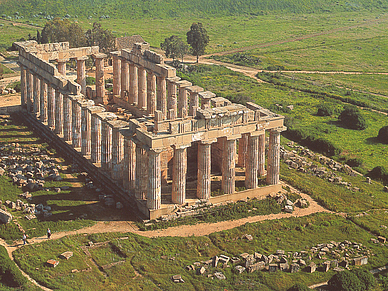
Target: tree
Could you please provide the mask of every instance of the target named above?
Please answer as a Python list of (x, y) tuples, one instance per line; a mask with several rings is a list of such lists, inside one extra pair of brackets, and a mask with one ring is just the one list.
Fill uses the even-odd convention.
[(334, 112), (332, 107), (325, 103), (320, 103), (322, 104), (318, 104), (317, 109), (317, 115), (320, 116), (331, 116)]
[(380, 129), (378, 134), (377, 139), (382, 143), (388, 144), (388, 126), (385, 126)]
[(112, 31), (111, 31), (107, 29), (103, 29), (100, 23), (95, 22), (92, 29), (87, 30), (85, 34), (88, 46), (95, 46), (95, 45), (99, 46), (100, 50), (100, 52), (104, 53), (108, 53), (114, 50), (115, 46), (115, 38), (113, 35)]
[(328, 282), (329, 287), (332, 288), (329, 290), (344, 291), (361, 291), (365, 290), (362, 282), (361, 281), (355, 274), (351, 272), (346, 270), (338, 273), (333, 276)]
[(76, 23), (72, 22), (67, 19), (54, 18), (53, 20), (46, 22), (46, 23), (41, 33), (40, 38), (40, 43), (59, 42), (64, 42), (68, 41), (70, 47), (81, 47), (85, 45), (86, 41), (84, 33), (81, 27)]
[(201, 55), (203, 55), (206, 47), (209, 42), (209, 37), (208, 37), (206, 29), (202, 26), (202, 23), (193, 23), (190, 28), (190, 31), (187, 32), (187, 43), (191, 46), (191, 50), (192, 54), (193, 55), (197, 57), (197, 62), (198, 64), (200, 54)]
[(171, 57), (174, 61), (176, 57), (181, 57), (183, 63), (183, 59), (184, 55), (188, 52), (188, 45), (179, 37), (175, 35), (170, 36), (172, 37), (166, 38), (165, 38), (164, 42), (160, 44), (161, 48), (165, 51), (165, 56), (170, 57)]
[(309, 287), (304, 284), (300, 283), (297, 283), (287, 290), (288, 291), (307, 291), (312, 290)]
[(344, 110), (343, 110), (338, 119), (342, 124), (343, 125), (351, 129), (362, 130), (367, 128), (367, 126), (366, 122), (364, 118), (356, 107), (352, 106), (345, 106)]

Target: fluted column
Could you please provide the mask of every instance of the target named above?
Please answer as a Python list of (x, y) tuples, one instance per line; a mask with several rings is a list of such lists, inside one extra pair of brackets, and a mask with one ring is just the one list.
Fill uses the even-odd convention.
[(182, 146), (175, 146), (174, 150), (173, 165), (172, 193), (172, 203), (182, 204), (185, 202), (186, 194), (186, 186), (187, 164), (187, 148), (191, 145), (186, 145)]
[(58, 135), (62, 135), (63, 133), (63, 96), (59, 89), (55, 89), (55, 128), (54, 132)]
[(112, 57), (113, 61), (113, 94), (117, 96), (120, 96), (121, 90), (121, 67), (120, 52), (111, 52)]
[(148, 180), (147, 203), (147, 208), (152, 210), (156, 209), (160, 209), (161, 205), (161, 164), (160, 155), (161, 151), (157, 150), (152, 150), (152, 149), (148, 151)]
[(49, 82), (48, 87), (48, 127), (52, 130), (54, 130), (55, 126), (55, 90)]
[(147, 194), (148, 178), (148, 164), (147, 151), (140, 145), (136, 145), (136, 189), (135, 194), (137, 199), (145, 199)]
[(66, 61), (67, 63), (68, 59), (57, 59), (57, 69), (59, 73), (65, 76), (66, 76)]
[(101, 161), (101, 120), (98, 116), (97, 114), (92, 114), (91, 117), (91, 161), (94, 163), (100, 163)]
[(260, 176), (264, 176), (265, 174), (265, 133), (264, 133), (259, 136), (259, 140), (258, 159), (258, 173)]
[(237, 163), (239, 167), (245, 167), (246, 163), (247, 152), (248, 148), (248, 134), (243, 134), (241, 138), (239, 139), (238, 148), (238, 163)]
[(178, 112), (178, 117), (181, 118), (186, 118), (188, 114), (188, 92), (186, 88), (188, 86), (182, 86), (179, 86), (179, 93)]
[(259, 155), (258, 151), (259, 147), (259, 136), (255, 135), (257, 136), (251, 134), (248, 139), (246, 164), (245, 175), (245, 185), (247, 189), (253, 189), (257, 187), (258, 185), (258, 159)]
[(279, 169), (280, 163), (279, 165), (280, 159), (280, 133), (281, 131), (277, 129), (271, 129), (270, 131), (269, 140), (268, 161), (267, 180), (267, 184), (271, 185), (275, 185), (279, 183)]
[(27, 72), (26, 67), (20, 64), (19, 64), (21, 71), (21, 105), (23, 109), (27, 104), (27, 75), (26, 77)]
[(112, 129), (109, 124), (107, 120), (103, 120), (101, 129), (102, 129), (101, 133), (102, 143), (101, 152), (102, 156), (101, 161), (101, 168), (106, 171), (109, 171), (110, 169), (112, 157)]
[(222, 163), (222, 189), (225, 194), (233, 194), (235, 191), (235, 167), (236, 145), (236, 140), (234, 139), (230, 139), (232, 140), (225, 139), (224, 144), (223, 156)]
[(95, 74), (96, 84), (96, 97), (98, 98), (102, 98), (103, 103), (107, 102), (106, 101), (105, 98), (105, 93), (104, 74), (104, 59), (106, 58), (106, 54), (100, 53), (96, 54), (93, 55), (93, 56), (95, 60), (95, 64), (96, 70)]
[(112, 129), (112, 157), (111, 161), (112, 169), (112, 177), (114, 180), (118, 180), (122, 179), (123, 175), (122, 167), (124, 155), (124, 137), (120, 132), (120, 127), (113, 126)]
[(176, 82), (180, 80), (180, 78), (176, 77), (174, 78), (169, 78), (167, 79), (168, 83), (167, 82), (168, 90), (167, 110), (167, 119), (172, 120), (176, 119), (177, 117), (177, 86)]
[(86, 56), (81, 57), (77, 58), (77, 82), (81, 87), (81, 93), (86, 96), (86, 60), (89, 58)]
[(138, 66), (138, 107), (141, 109), (146, 110), (147, 108), (147, 81), (146, 72), (145, 68), (140, 66), (139, 68)]
[(156, 77), (154, 73), (150, 71), (149, 71), (147, 75), (147, 113), (152, 116), (155, 114), (156, 106)]
[(91, 114), (86, 105), (82, 106), (81, 113), (81, 140), (82, 138), (81, 147), (81, 154), (85, 156), (90, 155), (91, 151)]
[(122, 58), (121, 59), (121, 82), (120, 80), (121, 85), (120, 94), (122, 99), (128, 102), (131, 100), (129, 100), (130, 86), (130, 80), (129, 63), (126, 59)]
[(211, 142), (200, 142), (198, 145), (198, 164), (197, 187), (197, 199), (203, 199), (208, 200), (211, 195)]
[(26, 102), (27, 106), (27, 112), (31, 113), (32, 108), (33, 88), (33, 76), (30, 70), (28, 69), (26, 69), (26, 94), (27, 98)]
[(124, 189), (126, 189), (128, 193), (133, 193), (136, 189), (136, 144), (132, 141), (130, 137), (124, 136), (124, 164), (123, 175), (124, 175), (123, 179)]
[(48, 112), (47, 103), (47, 84), (45, 80), (41, 78), (40, 83), (40, 121), (43, 122), (47, 122), (47, 116)]
[(33, 79), (33, 111), (35, 116), (39, 116), (40, 112), (40, 80), (38, 75), (34, 74)]
[(73, 120), (72, 135), (72, 144), (74, 148), (81, 148), (82, 144), (81, 123), (82, 115), (81, 117), (82, 113), (81, 105), (76, 97), (75, 96), (72, 100), (72, 112), (73, 112), (72, 116)]
[(129, 99), (129, 103), (131, 104), (138, 104), (138, 70), (137, 66), (133, 63), (129, 63), (130, 81)]
[(67, 95), (63, 95), (63, 102), (64, 118), (64, 122), (63, 135), (65, 141), (72, 141), (72, 127), (74, 126), (72, 120), (73, 122), (72, 114), (73, 116), (72, 107), (72, 103), (71, 98)]
[(162, 76), (157, 76), (157, 102), (158, 104), (157, 109), (161, 111), (162, 113), (162, 118), (164, 121), (167, 117), (167, 107), (166, 82), (166, 78)]

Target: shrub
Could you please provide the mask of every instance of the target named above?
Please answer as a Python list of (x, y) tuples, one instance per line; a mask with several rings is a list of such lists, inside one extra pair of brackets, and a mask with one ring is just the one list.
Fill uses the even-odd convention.
[(347, 271), (343, 271), (336, 274), (328, 281), (328, 285), (329, 285), (331, 289), (329, 290), (344, 291), (364, 291), (364, 285), (361, 281), (355, 274), (351, 272), (346, 270)]
[(19, 81), (14, 83), (13, 82), (12, 86), (15, 91), (19, 93), (20, 91), (21, 93), (21, 82)]
[(388, 181), (388, 171), (382, 166), (377, 166), (371, 170), (367, 175), (369, 177), (373, 179), (377, 180), (386, 181), (384, 182)]
[(350, 166), (351, 167), (358, 167), (362, 165), (363, 161), (361, 159), (357, 158), (352, 158), (354, 159), (348, 159), (346, 162), (346, 164)]
[(345, 106), (344, 110), (342, 112), (338, 118), (338, 119), (342, 125), (346, 127), (351, 129), (362, 130), (367, 128), (367, 125), (365, 120), (358, 109), (358, 108), (350, 106)]
[(297, 283), (287, 290), (288, 291), (308, 291), (312, 289), (308, 288), (305, 284), (300, 283)]
[(317, 105), (317, 115), (320, 116), (329, 116), (333, 115), (334, 111), (332, 107), (325, 103), (324, 103)]
[(382, 143), (388, 144), (388, 126), (385, 126), (380, 129), (378, 134), (377, 139)]
[(2, 282), (7, 285), (13, 287), (17, 287), (22, 285), (26, 283), (27, 279), (25, 278), (17, 267), (14, 262), (12, 262), (8, 255), (7, 250), (2, 246), (0, 246), (0, 277)]
[(363, 284), (364, 285), (363, 290), (369, 290), (374, 287), (376, 286), (376, 280), (375, 278), (369, 271), (361, 269), (355, 269), (351, 272), (357, 276), (357, 277)]

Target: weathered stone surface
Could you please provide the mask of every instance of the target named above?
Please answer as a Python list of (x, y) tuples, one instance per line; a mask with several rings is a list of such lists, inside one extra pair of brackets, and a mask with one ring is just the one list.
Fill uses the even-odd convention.
[(59, 263), (59, 261), (52, 259), (49, 260), (45, 263), (50, 267), (51, 267), (55, 268)]
[(220, 272), (215, 272), (214, 275), (215, 278), (221, 280), (225, 280), (226, 278), (224, 274)]
[(5, 224), (6, 224), (12, 221), (12, 215), (8, 212), (4, 210), (0, 209), (0, 221)]
[(69, 251), (65, 252), (60, 255), (60, 258), (66, 259), (66, 260), (70, 259), (73, 255), (73, 252)]

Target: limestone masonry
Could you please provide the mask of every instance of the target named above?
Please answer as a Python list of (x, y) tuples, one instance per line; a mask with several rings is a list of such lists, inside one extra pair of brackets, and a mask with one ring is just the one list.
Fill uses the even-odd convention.
[[(45, 44), (38, 44), (34, 41), (15, 43), (19, 50), (19, 63), (21, 70), (21, 103), (26, 112), (35, 117), (88, 159), (103, 174), (116, 182), (128, 194), (128, 198), (147, 217), (151, 219), (174, 212), (178, 206), (196, 204), (199, 200), (215, 203), (265, 195), (279, 191), (280, 132), (284, 130), (284, 117), (273, 113), (249, 101), (246, 106), (232, 103), (227, 100), (177, 77), (175, 68), (165, 64), (162, 56), (150, 51), (148, 43), (136, 43), (133, 47), (110, 53), (113, 60), (113, 93), (106, 92), (104, 77), (106, 54), (99, 53), (99, 47), (69, 48), (68, 42)], [(85, 63), (89, 56), (94, 58), (96, 84), (95, 89), (86, 86)], [(245, 169), (245, 191), (236, 192), (236, 165)], [(77, 66), (76, 82), (66, 76), (66, 63), (75, 58)], [(258, 176), (265, 176), (268, 186), (258, 187)], [(211, 197), (211, 192), (220, 187), (224, 195)], [(268, 154), (266, 155), (265, 131), (269, 132)], [(221, 175), (221, 184), (217, 179)]]

